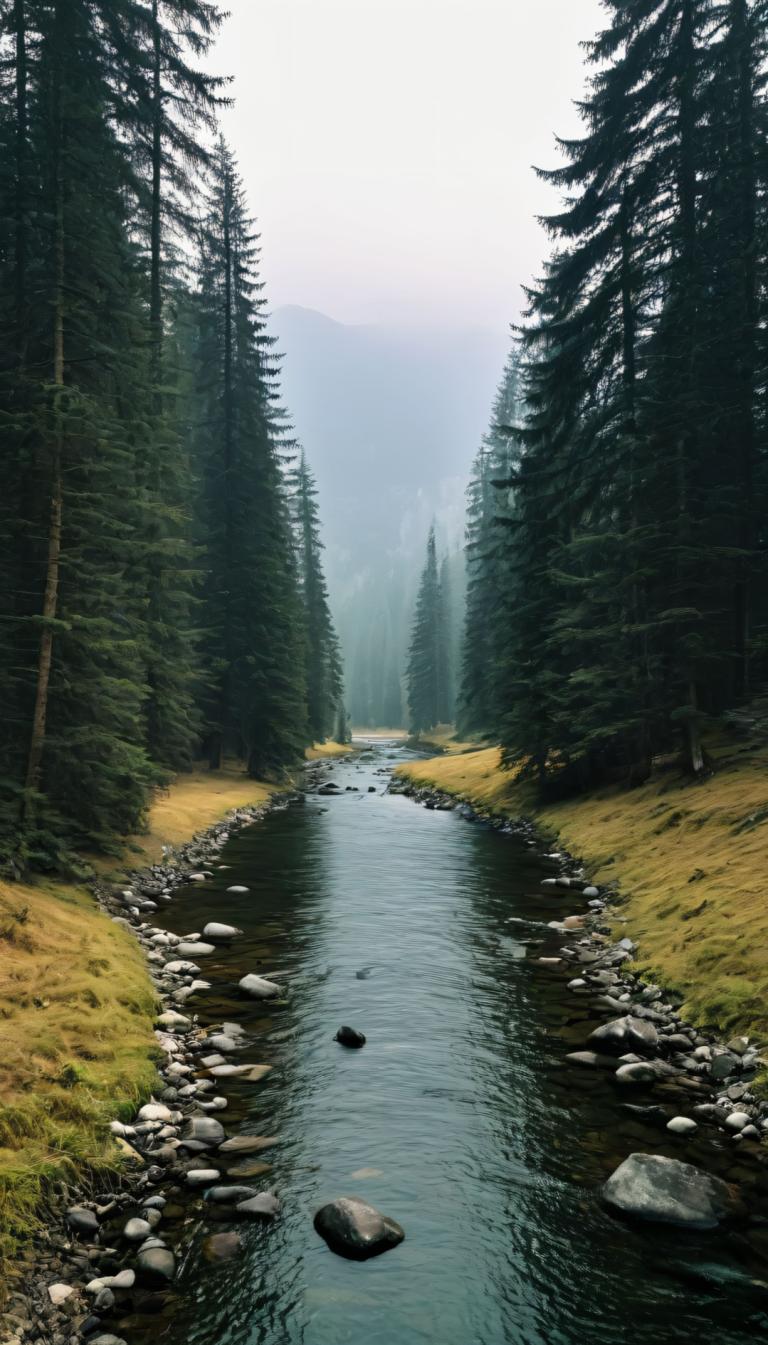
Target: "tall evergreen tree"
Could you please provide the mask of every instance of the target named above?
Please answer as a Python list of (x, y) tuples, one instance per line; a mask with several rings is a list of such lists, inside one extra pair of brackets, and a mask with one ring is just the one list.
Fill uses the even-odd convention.
[(437, 561), (434, 525), (428, 535), (426, 561), (422, 575), (415, 608), (407, 672), (409, 726), (412, 733), (417, 734), (449, 721), (448, 660), (447, 629)]
[(322, 566), (322, 548), (315, 482), (302, 449), (295, 475), (293, 497), (300, 582), (305, 624), (305, 680), (307, 700), (307, 717), (310, 742), (321, 742), (334, 732), (343, 698), (343, 683), (339, 645), (332, 619), (327, 588)]
[(276, 407), (276, 371), (271, 339), (266, 335), (263, 296), (257, 270), (258, 246), (233, 158), (223, 141), (218, 142), (211, 191), (201, 236), (197, 357), (198, 415), (196, 453), (204, 485), (201, 502), (201, 536), (205, 550), (204, 630), (206, 687), (203, 702), (210, 765), (217, 768), (227, 754), (242, 755), (253, 776), (281, 769), (299, 757), (307, 740), (304, 627), (285, 482), (278, 454), (280, 419)]

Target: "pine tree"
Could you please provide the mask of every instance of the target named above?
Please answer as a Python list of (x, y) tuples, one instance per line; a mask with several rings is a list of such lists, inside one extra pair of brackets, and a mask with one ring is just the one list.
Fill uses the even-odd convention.
[(492, 410), (491, 424), (476, 455), (467, 495), (466, 564), (467, 568), (467, 589), (461, 659), (461, 684), (459, 698), (458, 721), (460, 731), (467, 734), (493, 732), (499, 721), (496, 680), (496, 637), (501, 603), (509, 600), (505, 547), (508, 540), (503, 531), (503, 524), (509, 517), (511, 504), (509, 484), (516, 450), (514, 436), (523, 414), (517, 348), (512, 347)]
[(415, 608), (407, 672), (409, 726), (413, 735), (431, 729), (443, 722), (447, 709), (447, 631), (437, 561), (434, 525), (428, 534), (426, 561), (421, 580)]
[(343, 684), (339, 644), (333, 624), (321, 557), (322, 551), (316, 486), (302, 449), (294, 481), (293, 497), (299, 572), (305, 624), (305, 676), (309, 737), (311, 742), (322, 742), (332, 733), (343, 701)]
[[(9, 267), (25, 368), (7, 368), (3, 383), (4, 427), (10, 443), (2, 465), (2, 509), (14, 511), (12, 583), (2, 612), (12, 654), (7, 762), (7, 818), (11, 818), (15, 797), (21, 805), (17, 853), (51, 863), (61, 841), (102, 845), (109, 834), (137, 827), (153, 776), (144, 748), (142, 710), (144, 687), (140, 662), (141, 612), (125, 576), (138, 516), (133, 485), (133, 449), (145, 407), (146, 359), (136, 338), (141, 326), (140, 273), (125, 211), (134, 182), (132, 166), (114, 128), (113, 54), (93, 6), (75, 1), (16, 8), (16, 81), (23, 84), (25, 109), (15, 130), (27, 140), (22, 155), (17, 147), (15, 187), (23, 245), (17, 233)], [(25, 56), (19, 63), (20, 22)]]
[(302, 607), (293, 549), (286, 485), (277, 451), (282, 427), (276, 404), (276, 369), (265, 327), (264, 303), (257, 271), (258, 248), (233, 158), (222, 140), (217, 149), (211, 192), (201, 237), (197, 355), (198, 418), (196, 453), (203, 485), (200, 515), (206, 574), (203, 617), (205, 660), (203, 708), (210, 765), (217, 768), (228, 754), (243, 756), (253, 777), (280, 770), (300, 757), (307, 739)]

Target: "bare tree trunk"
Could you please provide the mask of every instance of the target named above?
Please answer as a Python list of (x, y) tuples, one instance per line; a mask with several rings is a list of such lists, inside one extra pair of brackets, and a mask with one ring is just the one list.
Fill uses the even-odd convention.
[(25, 0), (15, 0), (13, 14), (13, 25), (15, 37), (16, 88), (15, 107), (16, 124), (15, 129), (15, 253), (14, 257), (15, 273), (15, 293), (17, 358), (19, 368), (22, 372), (26, 366), (28, 336), (26, 284), (27, 272), (27, 231), (26, 208), (28, 131), (26, 28)]
[(163, 338), (162, 315), (161, 257), (162, 131), (162, 105), (159, 0), (152, 0), (153, 69), (152, 100), (153, 117), (152, 128), (152, 177), (150, 239), (150, 309), (151, 373), (156, 414), (161, 411), (162, 355)]
[(224, 197), (223, 208), (224, 316), (223, 404), (224, 416), (224, 593), (223, 598), (224, 618), (224, 667), (221, 674), (219, 688), (219, 721), (211, 739), (209, 754), (210, 769), (219, 769), (222, 763), (229, 724), (232, 651), (231, 632), (231, 590), (233, 579), (233, 525), (232, 478), (234, 443), (233, 366), (233, 332), (234, 302), (233, 283), (234, 255), (231, 226), (232, 180), (230, 167), (227, 163), (224, 168)]
[(28, 816), (30, 796), (38, 788), (45, 742), (54, 635), (53, 624), (57, 615), (62, 527), (63, 498), (62, 463), (63, 439), (64, 342), (64, 276), (65, 264), (61, 129), (59, 111), (60, 91), (57, 87), (57, 149), (55, 173), (53, 336), (53, 449), (51, 467), (51, 496), (45, 585), (42, 608), (42, 628), (38, 660), (37, 679), (25, 783), (24, 817)]

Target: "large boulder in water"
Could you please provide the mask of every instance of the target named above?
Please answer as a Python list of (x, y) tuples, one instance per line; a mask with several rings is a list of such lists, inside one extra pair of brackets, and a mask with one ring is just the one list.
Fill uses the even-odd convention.
[(342, 1197), (323, 1206), (315, 1215), (314, 1226), (333, 1251), (350, 1259), (364, 1260), (382, 1253), (403, 1241), (405, 1234), (401, 1226), (358, 1197)]
[(646, 1054), (651, 1054), (658, 1050), (658, 1034), (652, 1023), (630, 1015), (626, 1015), (601, 1025), (590, 1034), (589, 1044), (597, 1050), (619, 1055), (629, 1051), (639, 1051)]
[(637, 1153), (630, 1155), (614, 1172), (602, 1189), (603, 1200), (614, 1210), (629, 1217), (694, 1229), (710, 1229), (738, 1211), (738, 1204), (730, 1187), (723, 1181), (692, 1165), (660, 1155)]

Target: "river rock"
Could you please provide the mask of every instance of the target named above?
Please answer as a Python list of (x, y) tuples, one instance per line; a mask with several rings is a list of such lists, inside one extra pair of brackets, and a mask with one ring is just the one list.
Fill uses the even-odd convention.
[(252, 998), (261, 999), (273, 998), (283, 993), (280, 986), (254, 973), (250, 973), (243, 977), (239, 983), (240, 990)]
[(137, 1267), (142, 1280), (153, 1286), (161, 1287), (174, 1279), (176, 1268), (175, 1256), (170, 1249), (157, 1241), (152, 1244), (140, 1248), (137, 1258)]
[(647, 1054), (655, 1052), (658, 1048), (658, 1033), (652, 1023), (631, 1015), (626, 1015), (601, 1025), (590, 1034), (589, 1043), (597, 1048), (615, 1054), (620, 1054), (628, 1050), (638, 1050)]
[(350, 1259), (363, 1260), (380, 1254), (404, 1241), (405, 1233), (401, 1226), (358, 1197), (342, 1197), (323, 1206), (315, 1215), (314, 1227), (334, 1252)]
[(138, 1113), (138, 1119), (142, 1121), (159, 1121), (169, 1125), (173, 1119), (171, 1110), (166, 1105), (155, 1103), (151, 1103), (143, 1105)]
[(193, 942), (183, 942), (178, 943), (176, 950), (180, 958), (184, 959), (210, 955), (216, 952), (215, 946), (211, 944), (197, 941)]
[(342, 1045), (352, 1048), (360, 1048), (366, 1043), (366, 1039), (365, 1035), (351, 1027), (347, 1026), (340, 1027), (335, 1036), (335, 1040)]
[(207, 1236), (202, 1245), (202, 1252), (206, 1260), (216, 1263), (230, 1260), (242, 1250), (242, 1240), (236, 1232), (222, 1232)]
[(240, 1135), (224, 1141), (220, 1147), (220, 1153), (225, 1154), (244, 1155), (262, 1150), (273, 1146), (279, 1142), (277, 1136), (263, 1137)]
[(182, 960), (176, 960), (165, 963), (165, 971), (175, 975), (196, 975), (200, 969), (194, 962), (187, 959)]
[(192, 1024), (190, 1019), (174, 1010), (167, 1010), (159, 1015), (156, 1022), (159, 1026), (167, 1030), (176, 1031), (186, 1031), (190, 1029)]
[(239, 885), (232, 885), (227, 888), (226, 891), (233, 894), (247, 894), (250, 890), (248, 887)]
[(736, 1204), (733, 1194), (725, 1182), (691, 1165), (660, 1155), (637, 1153), (629, 1156), (614, 1172), (602, 1189), (603, 1198), (610, 1207), (627, 1216), (701, 1230), (714, 1228), (724, 1219), (735, 1212)]
[(69, 1226), (75, 1233), (86, 1237), (90, 1237), (97, 1233), (99, 1228), (98, 1220), (93, 1211), (80, 1206), (70, 1208), (67, 1212), (66, 1218)]
[(740, 1111), (733, 1111), (725, 1118), (725, 1125), (727, 1129), (736, 1132), (742, 1131), (751, 1121), (751, 1117), (746, 1112)]
[(615, 1071), (618, 1067), (615, 1059), (593, 1051), (585, 1051), (570, 1052), (564, 1058), (570, 1063), (589, 1068), (600, 1068)]
[(208, 1038), (208, 1042), (217, 1052), (226, 1053), (230, 1053), (238, 1050), (238, 1044), (233, 1038), (223, 1033), (215, 1033)]
[(242, 1185), (234, 1185), (230, 1186), (220, 1185), (211, 1187), (205, 1192), (204, 1199), (209, 1202), (220, 1204), (239, 1204), (254, 1197), (259, 1193), (253, 1188)]
[(276, 1196), (269, 1192), (263, 1192), (248, 1200), (238, 1204), (235, 1208), (238, 1215), (248, 1218), (265, 1218), (270, 1219), (276, 1217), (280, 1210), (280, 1203)]
[(61, 1283), (49, 1285), (47, 1290), (50, 1301), (54, 1307), (60, 1306), (76, 1292), (73, 1286)]
[(697, 1122), (690, 1118), (681, 1116), (677, 1116), (670, 1119), (665, 1127), (671, 1133), (682, 1136), (687, 1136), (696, 1132), (698, 1128)]
[(207, 1116), (199, 1117), (195, 1116), (189, 1119), (184, 1130), (183, 1142), (191, 1141), (207, 1147), (216, 1147), (226, 1139), (226, 1133), (221, 1123), (214, 1118)]
[(736, 1056), (741, 1057), (746, 1053), (749, 1048), (749, 1038), (742, 1036), (731, 1039), (727, 1044), (727, 1050)]
[(712, 1056), (710, 1067), (710, 1073), (713, 1080), (719, 1081), (728, 1077), (739, 1069), (740, 1063), (739, 1058), (727, 1051), (722, 1051)]
[(152, 1228), (149, 1222), (141, 1218), (135, 1217), (128, 1220), (123, 1229), (123, 1235), (128, 1241), (137, 1242), (141, 1242), (151, 1235)]
[(202, 1169), (196, 1169), (187, 1172), (185, 1178), (187, 1185), (193, 1188), (197, 1188), (211, 1185), (220, 1179), (221, 1175), (220, 1170), (211, 1168), (209, 1169), (204, 1168)]
[(230, 925), (214, 922), (209, 922), (203, 929), (203, 938), (209, 939), (215, 942), (227, 942), (242, 934), (242, 930), (236, 927)]

